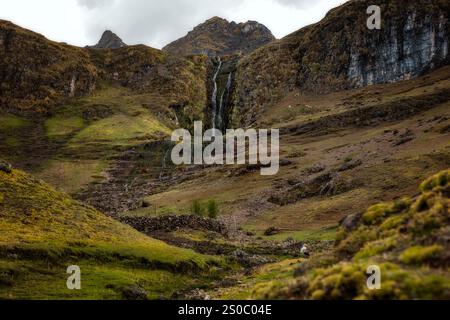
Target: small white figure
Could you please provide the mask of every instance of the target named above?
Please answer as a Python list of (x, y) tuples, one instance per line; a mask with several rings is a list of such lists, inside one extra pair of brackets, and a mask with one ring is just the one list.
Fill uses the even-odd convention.
[(302, 255), (309, 257), (310, 255), (308, 248), (305, 244), (304, 244), (300, 251)]

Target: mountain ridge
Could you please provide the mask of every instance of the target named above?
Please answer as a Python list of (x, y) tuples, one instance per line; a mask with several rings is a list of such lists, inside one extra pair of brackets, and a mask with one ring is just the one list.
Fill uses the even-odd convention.
[(228, 20), (215, 16), (196, 26), (185, 36), (165, 46), (162, 50), (174, 54), (181, 55), (204, 54), (211, 56), (242, 54), (247, 54), (264, 45), (276, 39), (267, 27), (255, 21), (248, 21), (244, 23), (229, 22)]

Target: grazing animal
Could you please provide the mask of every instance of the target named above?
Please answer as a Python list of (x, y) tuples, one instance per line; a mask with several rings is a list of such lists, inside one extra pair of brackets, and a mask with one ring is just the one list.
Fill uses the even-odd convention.
[(300, 253), (307, 257), (311, 256), (310, 255), (308, 247), (306, 245), (302, 245), (304, 246), (302, 247), (300, 252), (302, 252)]

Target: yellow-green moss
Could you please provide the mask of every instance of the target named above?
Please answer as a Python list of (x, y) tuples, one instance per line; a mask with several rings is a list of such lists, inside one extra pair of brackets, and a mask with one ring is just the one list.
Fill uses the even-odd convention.
[(406, 198), (399, 200), (392, 203), (384, 203), (372, 206), (366, 212), (363, 216), (363, 222), (368, 225), (373, 225), (378, 224), (384, 220), (385, 218), (398, 213), (408, 208), (411, 204), (411, 200)]
[(421, 191), (425, 192), (430, 191), (434, 191), (432, 190), (438, 191), (443, 187), (447, 186), (450, 180), (450, 170), (447, 170), (433, 176), (428, 179), (422, 183), (420, 187)]
[[(311, 259), (299, 279), (292, 285), (287, 284), (284, 288), (277, 288), (272, 297), (315, 299), (450, 299), (450, 277), (446, 253), (450, 248), (445, 243), (450, 223), (449, 206), (449, 169), (432, 177), (421, 185), (422, 194), (415, 201), (405, 198), (400, 201), (373, 206), (364, 214), (362, 223), (352, 231), (346, 231), (341, 227), (335, 249), (329, 254), (344, 260), (336, 264), (333, 258), (319, 269), (315, 256)], [(368, 290), (366, 283), (368, 277), (366, 270), (371, 264), (381, 267), (381, 290)], [(440, 244), (426, 246), (422, 244), (431, 242)]]
[(439, 254), (444, 251), (444, 247), (436, 245), (426, 247), (418, 246), (409, 248), (402, 253), (399, 260), (407, 264), (415, 264), (426, 263), (431, 261)]
[(354, 257), (355, 260), (367, 259), (368, 258), (378, 255), (391, 249), (395, 247), (397, 239), (397, 237), (389, 237), (391, 238), (387, 238), (367, 243)]
[(45, 125), (47, 136), (51, 138), (56, 138), (69, 135), (80, 129), (84, 126), (84, 120), (80, 117), (65, 117), (61, 116), (59, 117), (54, 117), (46, 120)]
[(170, 130), (151, 115), (135, 117), (131, 117), (126, 115), (116, 115), (111, 117), (94, 123), (83, 130), (72, 140), (72, 143), (101, 142), (106, 142), (116, 144), (122, 144), (127, 143), (131, 140), (136, 139), (151, 138), (159, 135), (168, 136), (170, 132)]

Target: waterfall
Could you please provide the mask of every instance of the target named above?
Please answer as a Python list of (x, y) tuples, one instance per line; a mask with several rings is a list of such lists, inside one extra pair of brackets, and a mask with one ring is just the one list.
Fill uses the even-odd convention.
[(227, 82), (226, 87), (223, 92), (220, 99), (219, 110), (218, 117), (219, 117), (218, 121), (221, 126), (223, 122), (224, 106), (223, 104), (224, 100), (224, 96), (226, 95), (227, 99), (229, 94), (232, 82), (232, 72), (230, 72), (228, 78)]
[(212, 123), (213, 129), (216, 128), (217, 107), (217, 92), (218, 88), (217, 81), (218, 73), (219, 75), (222, 66), (222, 62), (219, 56), (218, 58), (219, 64), (217, 69), (213, 77), (214, 87), (212, 97)]

